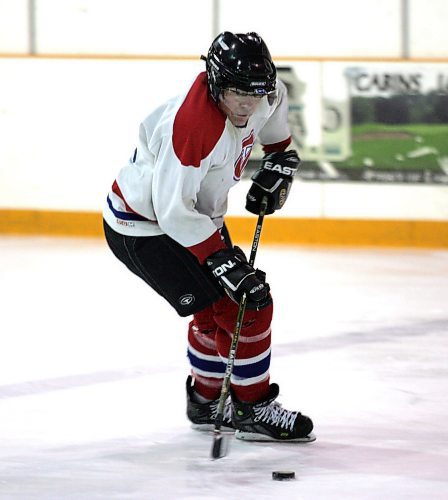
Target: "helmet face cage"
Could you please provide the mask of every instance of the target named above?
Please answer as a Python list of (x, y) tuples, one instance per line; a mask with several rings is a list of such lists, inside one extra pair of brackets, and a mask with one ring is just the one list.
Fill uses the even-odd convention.
[(208, 52), (206, 60), (206, 67), (209, 89), (214, 100), (218, 102), (219, 96), (224, 89), (235, 88), (256, 95), (266, 95), (275, 91), (276, 83), (276, 69), (266, 45), (257, 33), (235, 34), (228, 32), (222, 32), (213, 42)]

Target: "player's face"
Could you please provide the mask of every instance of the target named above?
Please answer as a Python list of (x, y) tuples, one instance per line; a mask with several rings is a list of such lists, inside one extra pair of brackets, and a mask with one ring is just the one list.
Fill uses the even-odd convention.
[(256, 95), (241, 91), (237, 89), (225, 89), (220, 96), (219, 106), (229, 119), (234, 126), (239, 127), (245, 127), (250, 117), (255, 111), (264, 95)]

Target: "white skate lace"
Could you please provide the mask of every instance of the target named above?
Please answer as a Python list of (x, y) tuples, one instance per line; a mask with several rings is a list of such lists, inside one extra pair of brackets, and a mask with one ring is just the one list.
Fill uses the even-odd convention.
[[(224, 422), (231, 422), (232, 412), (232, 406), (230, 398), (229, 397), (226, 401), (224, 408), (224, 412), (223, 419)], [(212, 403), (211, 406), (212, 413), (214, 418), (216, 417), (218, 408), (218, 399), (217, 401)]]
[(274, 402), (269, 405), (254, 408), (255, 416), (255, 421), (261, 421), (282, 428), (288, 429), (289, 431), (293, 431), (294, 426), (298, 413), (299, 412), (290, 411), (283, 408), (278, 402)]

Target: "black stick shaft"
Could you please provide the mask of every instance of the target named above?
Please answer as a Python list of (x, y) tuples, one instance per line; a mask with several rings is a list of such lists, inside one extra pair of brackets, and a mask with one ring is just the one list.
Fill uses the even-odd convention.
[[(212, 456), (214, 459), (223, 457), (225, 452), (223, 448), (223, 442), (221, 432), (221, 428), (224, 416), (224, 408), (229, 392), (231, 373), (232, 373), (240, 334), (244, 317), (247, 301), (247, 296), (244, 292), (239, 304), (239, 306), (236, 322), (230, 348), (219, 400), (218, 404), (213, 437)], [(258, 248), (265, 214), (267, 207), (267, 198), (263, 197), (254, 236), (250, 254), (249, 263), (253, 268), (255, 261), (256, 255)]]

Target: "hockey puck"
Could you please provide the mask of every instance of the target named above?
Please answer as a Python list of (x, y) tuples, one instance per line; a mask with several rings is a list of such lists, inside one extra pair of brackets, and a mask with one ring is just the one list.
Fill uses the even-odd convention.
[(272, 474), (272, 479), (280, 481), (287, 480), (295, 479), (295, 472), (293, 471), (273, 471)]

